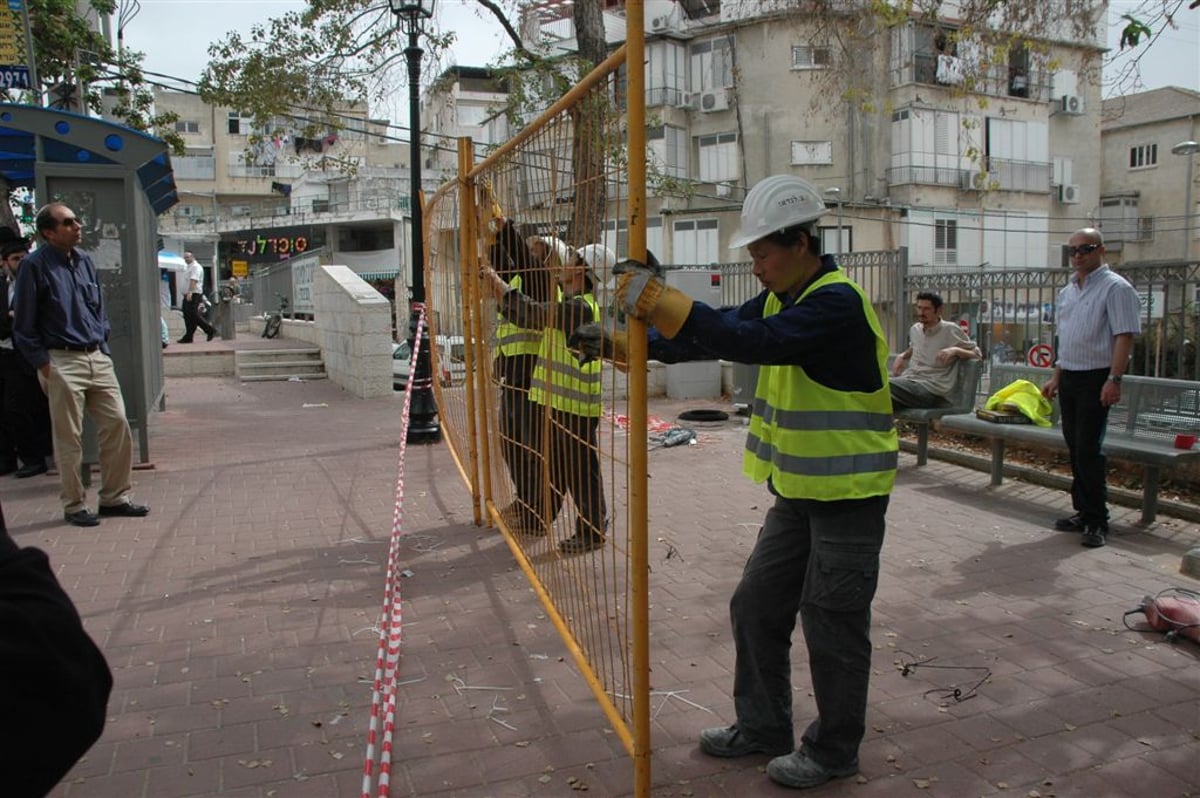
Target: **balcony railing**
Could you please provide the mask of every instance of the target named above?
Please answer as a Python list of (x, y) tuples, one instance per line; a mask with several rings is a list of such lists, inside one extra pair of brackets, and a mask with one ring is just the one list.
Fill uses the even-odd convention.
[(957, 166), (939, 166), (907, 165), (887, 168), (886, 172), (888, 183), (892, 186), (913, 184), (930, 185), (961, 186), (961, 177), (963, 170)]
[(1051, 95), (1050, 75), (1046, 70), (1038, 68), (1021, 69), (1013, 68), (1006, 64), (995, 64), (982, 68), (965, 59), (954, 56), (948, 56), (931, 51), (919, 51), (914, 54), (911, 62), (902, 65), (892, 73), (892, 86), (913, 82), (922, 84), (952, 86), (980, 94), (1003, 97), (1017, 97), (1042, 102), (1049, 102)]
[(916, 184), (951, 186), (964, 190), (1015, 191), (1035, 193), (1050, 193), (1053, 168), (1051, 163), (1020, 161), (987, 157), (979, 167), (965, 170), (958, 167), (913, 165), (891, 167), (886, 170), (888, 185), (895, 186)]

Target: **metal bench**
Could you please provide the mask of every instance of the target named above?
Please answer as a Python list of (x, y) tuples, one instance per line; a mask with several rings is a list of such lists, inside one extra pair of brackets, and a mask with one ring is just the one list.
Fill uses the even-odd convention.
[[(917, 467), (924, 466), (927, 462), (929, 433), (932, 422), (948, 415), (965, 413), (973, 410), (978, 392), (983, 369), (983, 360), (967, 360), (959, 362), (955, 385), (951, 395), (951, 403), (945, 407), (933, 408), (911, 408), (895, 411), (895, 418), (915, 425), (917, 429)], [(889, 374), (895, 357), (893, 354), (888, 361)]]
[[(1153, 523), (1156, 514), (1160, 470), (1200, 459), (1200, 449), (1177, 449), (1174, 444), (1176, 434), (1193, 434), (1200, 426), (1200, 383), (1159, 378), (1126, 376), (1122, 383), (1122, 401), (1110, 409), (1103, 448), (1108, 457), (1138, 464), (1143, 467), (1143, 497), (1142, 524)], [(991, 485), (1001, 485), (1005, 445), (1009, 441), (1066, 450), (1058, 415), (1058, 402), (1053, 401), (1052, 427), (1040, 427), (1030, 424), (997, 424), (977, 418), (973, 412), (944, 416), (939, 421), (939, 428), (986, 438), (991, 441)], [(991, 368), (990, 388), (993, 392), (1017, 379), (1027, 379), (1040, 387), (1053, 376), (1053, 369), (997, 364)]]

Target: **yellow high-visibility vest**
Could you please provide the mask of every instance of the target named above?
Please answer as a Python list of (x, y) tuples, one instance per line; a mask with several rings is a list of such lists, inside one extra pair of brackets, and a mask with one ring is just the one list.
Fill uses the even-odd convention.
[[(540, 330), (529, 329), (523, 328), (505, 319), (503, 315), (498, 313), (498, 321), (496, 329), (497, 348), (503, 356), (530, 355), (535, 355), (539, 352), (542, 336)], [(520, 292), (524, 284), (519, 274), (513, 276), (508, 283), (509, 287)]]
[[(864, 312), (876, 340), (876, 356), (880, 373), (880, 388), (870, 393), (833, 390), (812, 380), (801, 366), (761, 366), (743, 460), (743, 472), (757, 483), (770, 479), (775, 491), (782, 497), (828, 501), (887, 495), (893, 488), (898, 460), (898, 439), (894, 424), (886, 370), (887, 344), (874, 311), (861, 290), (838, 269), (814, 281), (796, 301), (823, 286), (840, 283), (851, 285), (861, 299)], [(772, 293), (763, 309), (764, 319), (783, 310), (783, 303)]]
[[(596, 417), (601, 416), (601, 396), (602, 386), (601, 361), (594, 360), (586, 364), (581, 364), (576, 354), (568, 349), (566, 343), (567, 337), (562, 331), (549, 326), (544, 332), (537, 362), (534, 369), (529, 391), (529, 401), (544, 405), (548, 403), (553, 409), (581, 416)], [(593, 319), (599, 319), (599, 306), (591, 292), (574, 297), (584, 300), (591, 308)], [(546, 390), (548, 379), (550, 390)]]

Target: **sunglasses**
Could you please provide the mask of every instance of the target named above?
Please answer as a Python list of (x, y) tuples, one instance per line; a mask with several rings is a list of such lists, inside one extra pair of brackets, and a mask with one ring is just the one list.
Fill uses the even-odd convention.
[(1101, 248), (1101, 245), (1092, 243), (1078, 246), (1068, 246), (1067, 249), (1068, 253), (1072, 256), (1083, 255), (1087, 255)]
[(78, 218), (71, 216), (73, 217), (66, 217), (58, 220), (58, 225), (63, 227), (82, 226), (81, 222)]

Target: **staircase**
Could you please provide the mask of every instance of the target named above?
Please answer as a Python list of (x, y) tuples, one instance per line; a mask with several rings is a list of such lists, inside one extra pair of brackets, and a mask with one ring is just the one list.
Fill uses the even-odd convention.
[(235, 355), (235, 368), (237, 376), (242, 382), (302, 380), (318, 380), (327, 378), (320, 350), (315, 348), (303, 348), (238, 350)]

